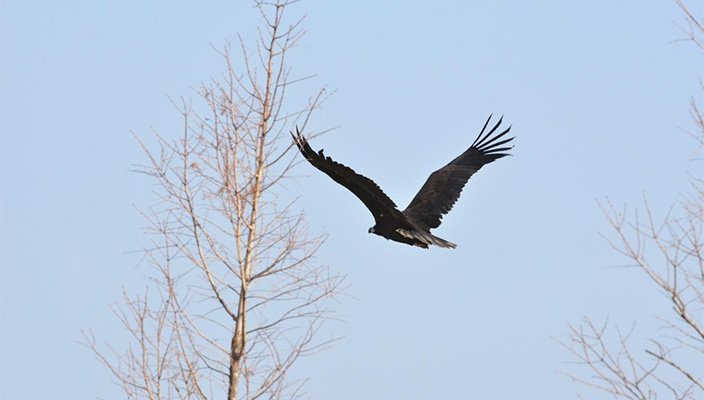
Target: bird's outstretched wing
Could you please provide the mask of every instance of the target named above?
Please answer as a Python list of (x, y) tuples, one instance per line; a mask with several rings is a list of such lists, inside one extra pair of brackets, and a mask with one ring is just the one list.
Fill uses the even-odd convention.
[(510, 131), (510, 126), (502, 132), (492, 137), (501, 124), (503, 116), (498, 122), (485, 136), (484, 133), (491, 119), (490, 115), (482, 130), (470, 148), (442, 168), (432, 173), (403, 213), (412, 220), (427, 229), (437, 228), (441, 223), (442, 216), (450, 211), (460, 195), (463, 188), (472, 175), (483, 166), (509, 154), (503, 152), (510, 150), (512, 146), (500, 147), (511, 141), (513, 137), (498, 141)]
[(396, 213), (400, 214), (395, 203), (387, 196), (377, 184), (370, 179), (357, 173), (352, 169), (331, 159), (329, 156), (325, 156), (322, 149), (318, 153), (312, 149), (303, 135), (296, 129), (296, 136), (291, 132), (293, 139), (303, 156), (315, 167), (329, 176), (335, 181), (349, 190), (357, 196), (365, 205), (373, 215), (376, 221)]

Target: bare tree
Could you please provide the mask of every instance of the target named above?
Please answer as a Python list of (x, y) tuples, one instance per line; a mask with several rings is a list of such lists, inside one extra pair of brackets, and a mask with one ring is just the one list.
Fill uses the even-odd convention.
[(331, 317), (328, 302), (339, 290), (343, 277), (312, 261), (323, 238), (309, 236), (302, 214), (294, 212), (292, 197), (283, 190), (296, 157), (288, 130), (297, 124), (305, 129), (311, 115), (330, 96), (322, 90), (293, 109), (284, 99), (289, 87), (307, 78), (294, 79), (286, 62), (288, 54), (304, 34), (300, 18), (291, 23), (284, 17), (294, 0), (277, 0), (271, 3), (255, 2), (262, 19), (257, 45), (250, 48), (240, 36), (236, 58), (228, 46), (219, 53), (228, 66), (224, 75), (201, 87), (193, 100), (182, 99), (175, 105), (183, 118), (183, 130), (177, 140), (156, 133), (157, 149), (151, 149), (139, 140), (150, 162), (137, 169), (155, 179), (159, 203), (141, 213), (148, 222), (147, 231), (153, 242), (143, 253), (155, 272), (148, 290), (141, 296), (126, 295), (115, 313), (132, 337), (127, 350), (98, 346), (92, 332), (86, 332), (86, 342), (113, 374), (128, 398), (169, 399), (214, 399), (301, 398), (303, 380), (290, 377), (291, 367), (296, 360), (327, 345), (335, 338), (313, 339), (322, 322)]
[[(636, 351), (630, 341), (635, 325), (626, 330), (608, 325), (608, 320), (600, 325), (587, 318), (579, 325), (570, 325), (567, 339), (562, 342), (580, 363), (584, 364), (592, 373), (586, 377), (570, 374), (575, 381), (611, 394), (616, 398), (633, 399), (657, 399), (669, 392), (674, 399), (701, 399), (704, 395), (704, 318), (704, 186), (704, 181), (695, 178), (692, 183), (695, 195), (680, 202), (662, 222), (656, 222), (646, 201), (644, 221), (636, 211), (630, 220), (626, 213), (617, 211), (610, 203), (602, 209), (616, 233), (616, 239), (610, 242), (613, 248), (631, 260), (656, 286), (670, 304), (674, 314), (660, 319), (665, 336), (649, 339), (650, 346)], [(693, 354), (698, 361), (692, 362)]]
[[(661, 222), (655, 219), (646, 199), (643, 207), (645, 212), (628, 214), (625, 209), (620, 213), (610, 202), (600, 207), (613, 228), (616, 238), (609, 241), (614, 249), (626, 257), (645, 274), (669, 303), (674, 314), (660, 319), (666, 336), (650, 339), (647, 348), (636, 350), (630, 339), (635, 326), (625, 330), (611, 326), (608, 321), (598, 324), (587, 318), (579, 325), (570, 325), (568, 334), (562, 343), (590, 373), (585, 377), (570, 374), (575, 381), (610, 394), (615, 398), (640, 399), (672, 398), (677, 399), (704, 399), (704, 180), (700, 175), (691, 179), (692, 193), (676, 204)], [(700, 49), (704, 49), (704, 22), (696, 19), (681, 0), (675, 1), (685, 15), (687, 24), (682, 29)], [(697, 152), (701, 151), (704, 141), (704, 117), (695, 100), (691, 101), (691, 113), (698, 131), (690, 133), (698, 142)]]

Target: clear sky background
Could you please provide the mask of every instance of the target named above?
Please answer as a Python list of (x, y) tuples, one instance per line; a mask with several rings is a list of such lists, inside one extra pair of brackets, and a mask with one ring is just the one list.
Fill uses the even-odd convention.
[[(702, 160), (692, 156), (696, 144), (681, 129), (693, 129), (687, 104), (699, 91), (703, 59), (674, 24), (684, 19), (673, 1), (470, 1), (340, 1), (304, 0), (293, 7), (291, 17), (306, 14), (307, 35), (290, 60), (295, 76), (318, 74), (308, 85), (311, 91), (324, 87), (338, 91), (313, 120), (313, 128), (341, 127), (313, 144), (374, 180), (403, 208), (430, 174), (469, 146), (490, 113), (503, 114), (516, 137), (513, 156), (491, 164), (475, 175), (436, 234), (459, 245), (456, 250), (411, 248), (366, 233), (374, 220), (354, 196), (305, 163), (296, 168), (305, 178), (287, 189), (299, 194), (313, 232), (330, 234), (317, 259), (348, 275), (349, 291), (336, 307), (343, 322), (329, 326), (329, 332), (345, 336), (333, 349), (303, 361), (297, 373), (310, 377), (307, 392), (315, 399), (427, 399), (432, 398), (567, 399), (579, 392), (599, 399), (558, 372), (576, 370), (568, 353), (555, 341), (584, 316), (638, 327), (637, 338), (659, 335), (654, 317), (669, 312), (665, 301), (637, 269), (618, 268), (626, 263), (599, 235), (612, 233), (596, 202), (608, 196), (615, 205), (640, 205), (644, 192), (659, 217), (688, 190), (688, 175), (702, 175)], [(147, 241), (139, 229), (144, 223), (133, 207), (154, 202), (149, 179), (128, 170), (146, 159), (131, 133), (149, 138), (152, 127), (167, 137), (180, 133), (181, 121), (167, 97), (191, 96), (193, 89), (225, 69), (215, 50), (240, 33), (250, 41), (259, 18), (250, 1), (3, 1), (1, 19), (2, 247), (1, 394), (2, 399), (116, 399), (124, 396), (92, 354), (79, 344), (81, 328), (92, 328), (100, 341), (124, 347), (126, 336), (109, 310), (124, 290), (141, 291), (146, 273), (134, 251)], [(702, 2), (690, 1), (693, 14), (702, 16)]]

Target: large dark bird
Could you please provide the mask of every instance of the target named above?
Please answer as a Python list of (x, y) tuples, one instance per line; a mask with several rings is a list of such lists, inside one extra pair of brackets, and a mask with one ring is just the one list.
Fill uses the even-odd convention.
[(399, 211), (396, 205), (380, 188), (377, 184), (368, 178), (357, 173), (352, 169), (325, 156), (322, 150), (315, 152), (296, 127), (296, 135), (291, 134), (301, 153), (312, 165), (355, 194), (373, 214), (375, 225), (369, 229), (369, 233), (373, 233), (388, 239), (427, 249), (431, 244), (447, 248), (456, 248), (454, 244), (431, 234), (430, 229), (439, 227), (443, 215), (449, 212), (459, 197), (463, 188), (472, 175), (485, 165), (508, 155), (505, 151), (510, 150), (513, 146), (500, 147), (510, 142), (513, 138), (499, 140), (509, 132), (511, 127), (494, 136), (502, 121), (503, 116), (488, 133), (484, 133), (491, 119), (491, 115), (470, 148), (442, 168), (432, 173), (405, 210)]

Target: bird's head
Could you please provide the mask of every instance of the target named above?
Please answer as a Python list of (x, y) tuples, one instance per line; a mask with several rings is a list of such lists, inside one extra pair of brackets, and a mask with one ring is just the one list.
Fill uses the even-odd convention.
[(368, 233), (372, 234), (372, 233), (376, 234), (377, 233), (375, 229), (376, 226), (372, 226), (374, 227), (370, 227), (368, 230)]

